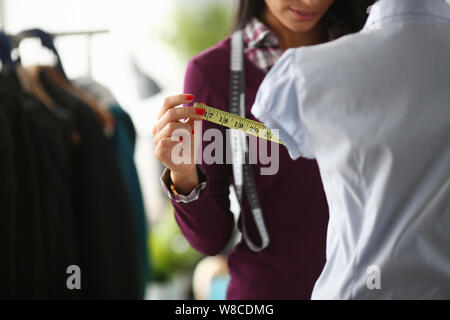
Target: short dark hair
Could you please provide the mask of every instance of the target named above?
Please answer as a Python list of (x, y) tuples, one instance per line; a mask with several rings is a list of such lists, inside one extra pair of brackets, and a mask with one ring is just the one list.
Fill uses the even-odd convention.
[[(322, 18), (326, 29), (335, 37), (338, 37), (347, 34), (357, 32), (362, 29), (367, 18), (367, 8), (375, 2), (375, 0), (336, 0), (331, 6), (323, 18)], [(242, 28), (250, 21), (254, 18), (261, 19), (266, 6), (265, 1), (263, 0), (239, 0), (238, 9), (234, 26), (235, 30)]]

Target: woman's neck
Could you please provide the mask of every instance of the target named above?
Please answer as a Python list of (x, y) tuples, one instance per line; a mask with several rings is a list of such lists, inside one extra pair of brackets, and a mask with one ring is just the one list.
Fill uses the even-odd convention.
[(275, 33), (278, 39), (280, 48), (284, 51), (290, 48), (296, 48), (301, 46), (314, 45), (320, 43), (324, 41), (324, 34), (322, 28), (320, 27), (320, 23), (318, 24), (312, 29), (306, 32), (301, 33), (292, 31), (282, 24), (267, 8), (263, 14), (262, 19), (263, 23)]

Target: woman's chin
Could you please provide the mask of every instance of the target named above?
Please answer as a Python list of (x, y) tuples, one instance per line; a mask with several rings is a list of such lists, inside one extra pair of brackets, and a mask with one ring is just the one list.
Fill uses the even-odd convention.
[(290, 22), (286, 27), (293, 32), (300, 33), (310, 32), (315, 27), (316, 23), (316, 21), (300, 22), (296, 21), (298, 22)]

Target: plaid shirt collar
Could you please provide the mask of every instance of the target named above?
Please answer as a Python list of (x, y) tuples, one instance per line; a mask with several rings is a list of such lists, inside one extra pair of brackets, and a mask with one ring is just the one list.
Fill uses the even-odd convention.
[(268, 28), (260, 21), (258, 19), (254, 18), (243, 28), (245, 51), (246, 55), (257, 67), (267, 73), (281, 56), (283, 52), (279, 47), (278, 39), (274, 32)]
[[(282, 56), (283, 52), (280, 48), (278, 39), (275, 33), (271, 30), (259, 20), (254, 18), (243, 28), (245, 51), (246, 56), (260, 69), (267, 73), (276, 62)], [(330, 41), (338, 38), (344, 34), (342, 25), (338, 24), (329, 30), (328, 31), (328, 37)]]

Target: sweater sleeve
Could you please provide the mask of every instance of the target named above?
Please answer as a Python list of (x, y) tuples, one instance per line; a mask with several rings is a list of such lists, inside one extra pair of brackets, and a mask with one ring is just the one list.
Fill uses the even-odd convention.
[[(208, 165), (204, 163), (199, 165), (206, 176), (206, 183), (196, 200), (186, 203), (170, 199), (175, 209), (175, 218), (183, 233), (191, 245), (197, 250), (206, 255), (215, 255), (221, 252), (226, 246), (231, 238), (234, 225), (234, 217), (230, 210), (229, 193), (232, 171), (230, 165), (213, 163)], [(185, 77), (185, 81), (184, 92), (195, 95), (195, 101), (203, 102), (215, 106), (222, 105), (216, 98), (215, 89), (204, 71), (194, 59), (189, 62)], [(212, 128), (220, 130), (223, 138), (223, 153), (224, 157), (226, 153), (225, 136), (226, 132), (224, 128), (208, 122), (203, 121), (202, 126), (202, 137), (205, 130)], [(206, 145), (202, 141), (202, 155)]]

